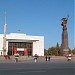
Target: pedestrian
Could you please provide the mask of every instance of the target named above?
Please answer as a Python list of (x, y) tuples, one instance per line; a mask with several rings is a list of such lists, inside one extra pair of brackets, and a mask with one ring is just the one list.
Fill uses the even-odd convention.
[(48, 58), (47, 59), (47, 55), (45, 58), (46, 62)]
[(48, 58), (48, 61), (50, 61), (50, 55)]
[(2, 53), (1, 51), (1, 55), (2, 57)]
[(34, 61), (37, 62), (37, 57), (34, 57)]
[(15, 62), (18, 62), (19, 54), (17, 53), (13, 54), (15, 55)]

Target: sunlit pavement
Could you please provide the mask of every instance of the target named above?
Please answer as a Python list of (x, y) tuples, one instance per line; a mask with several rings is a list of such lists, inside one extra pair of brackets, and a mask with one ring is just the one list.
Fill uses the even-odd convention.
[(66, 57), (65, 59), (59, 59), (51, 58), (51, 61), (47, 61), (47, 63), (44, 58), (38, 58), (37, 62), (35, 63), (33, 59), (27, 60), (19, 60), (19, 62), (15, 62), (15, 60), (0, 60), (0, 75), (75, 75), (75, 71), (74, 73), (75, 69), (75, 59), (72, 59), (72, 61), (67, 61)]

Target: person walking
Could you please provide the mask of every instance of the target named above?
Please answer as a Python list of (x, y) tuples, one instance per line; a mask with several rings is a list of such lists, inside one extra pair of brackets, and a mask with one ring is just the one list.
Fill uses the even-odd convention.
[(17, 53), (13, 54), (15, 55), (15, 62), (18, 62), (19, 54)]
[(50, 61), (50, 55), (48, 58), (48, 61)]
[(34, 61), (37, 62), (37, 57), (34, 57)]
[(48, 58), (47, 59), (47, 55), (45, 58), (46, 62)]

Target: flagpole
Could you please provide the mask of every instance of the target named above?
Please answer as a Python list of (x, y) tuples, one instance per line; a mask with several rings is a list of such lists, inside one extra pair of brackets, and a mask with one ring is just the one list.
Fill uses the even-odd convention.
[(6, 11), (5, 13), (5, 20), (4, 27), (4, 31), (3, 42), (3, 55), (6, 55)]

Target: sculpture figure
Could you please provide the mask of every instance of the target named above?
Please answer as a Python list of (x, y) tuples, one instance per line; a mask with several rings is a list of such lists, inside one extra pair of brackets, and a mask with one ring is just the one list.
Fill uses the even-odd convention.
[(62, 24), (61, 25), (63, 26), (63, 30), (67, 30), (66, 23), (67, 25), (67, 21), (69, 16), (66, 18), (62, 18), (61, 21), (62, 19)]

